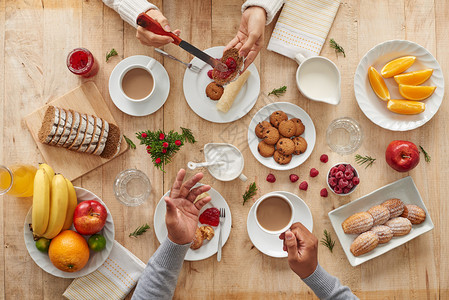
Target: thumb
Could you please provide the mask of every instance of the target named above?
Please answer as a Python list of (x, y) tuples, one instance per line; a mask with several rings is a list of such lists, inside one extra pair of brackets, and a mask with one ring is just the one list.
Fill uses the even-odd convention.
[(159, 16), (156, 20), (162, 27), (165, 31), (170, 32), (171, 30), (168, 20), (163, 16), (161, 16), (163, 15)]
[(169, 197), (165, 197), (164, 199), (166, 204), (167, 216), (170, 217), (176, 217), (177, 210), (176, 207), (170, 199)]
[(291, 260), (295, 260), (299, 257), (298, 256), (297, 239), (296, 239), (294, 234), (289, 230), (286, 232), (285, 233), (285, 242), (287, 249), (289, 262)]

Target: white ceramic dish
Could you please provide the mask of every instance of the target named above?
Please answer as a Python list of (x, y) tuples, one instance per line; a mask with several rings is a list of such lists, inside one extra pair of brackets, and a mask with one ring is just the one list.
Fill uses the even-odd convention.
[[(283, 258), (288, 256), (287, 252), (283, 251), (283, 241), (279, 239), (278, 235), (269, 234), (261, 229), (257, 224), (255, 216), (255, 205), (253, 204), (248, 214), (247, 221), (247, 230), (250, 240), (257, 249), (266, 255), (277, 258)], [(313, 229), (313, 219), (309, 208), (305, 202), (295, 194), (283, 191), (278, 191), (269, 193), (263, 196), (268, 196), (274, 194), (280, 194), (288, 198), (293, 205), (295, 213), (292, 223), (301, 222), (311, 233)]]
[[(246, 115), (252, 108), (255, 104), (259, 95), (260, 89), (260, 79), (258, 71), (253, 63), (248, 68), (251, 74), (239, 93), (236, 98), (233, 105), (227, 113), (223, 113), (216, 108), (217, 101), (212, 100), (207, 97), (205, 91), (207, 86), (212, 80), (207, 76), (207, 72), (213, 68), (196, 57), (190, 63), (202, 69), (198, 74), (186, 68), (183, 81), (183, 89), (186, 100), (191, 109), (200, 117), (208, 121), (216, 123), (228, 123), (239, 119)], [(223, 53), (224, 46), (219, 46), (203, 50), (209, 55), (216, 58), (221, 58)]]
[[(225, 208), (226, 212), (226, 217), (223, 226), (223, 230), (222, 241), (224, 246), (230, 234), (232, 222), (231, 211), (226, 201), (219, 192), (212, 188), (209, 192), (208, 192), (212, 200), (200, 211), (200, 215), (205, 210), (210, 207)], [(196, 261), (206, 259), (218, 252), (218, 235), (221, 228), (219, 226), (213, 227), (215, 232), (214, 237), (209, 241), (204, 241), (202, 247), (196, 250), (189, 249), (185, 257), (185, 260), (190, 261)], [(158, 240), (161, 244), (167, 237), (167, 230), (165, 222), (166, 206), (164, 199), (171, 192), (169, 191), (164, 194), (157, 205), (154, 215), (154, 229)], [(198, 222), (198, 226), (204, 226), (200, 222)]]
[[(278, 170), (290, 170), (300, 165), (305, 162), (312, 152), (316, 141), (316, 133), (314, 123), (308, 114), (301, 108), (291, 103), (285, 102), (277, 102), (265, 106), (256, 113), (249, 124), (248, 131), (248, 143), (252, 153), (257, 160), (262, 164), (271, 169)], [(306, 140), (308, 145), (305, 153), (298, 155), (293, 155), (292, 159), (289, 164), (283, 165), (277, 164), (271, 156), (267, 158), (260, 155), (257, 149), (258, 145), (261, 140), (255, 135), (255, 128), (258, 123), (264, 121), (269, 121), (269, 115), (278, 110), (284, 111), (287, 115), (289, 119), (294, 118), (299, 118), (303, 123), (305, 127), (305, 132), (301, 135)]]
[(150, 61), (155, 59), (150, 57), (142, 55), (134, 55), (126, 58), (119, 63), (117, 65), (112, 72), (109, 79), (109, 93), (114, 104), (123, 112), (132, 116), (146, 116), (155, 112), (163, 106), (168, 96), (170, 88), (170, 82), (169, 77), (164, 67), (156, 60), (152, 68), (153, 73), (156, 78), (157, 84), (148, 100), (144, 102), (133, 102), (125, 98), (121, 92), (120, 83), (121, 73), (127, 68), (132, 65), (140, 65), (144, 66), (148, 65)]
[[(409, 41), (401, 40), (390, 40), (377, 45), (366, 53), (358, 65), (354, 78), (354, 88), (355, 94), (359, 107), (367, 117), (374, 123), (383, 128), (395, 131), (405, 131), (414, 129), (423, 125), (431, 119), (436, 113), (441, 105), (444, 93), (444, 79), (442, 71), (439, 64), (430, 52), (418, 44)], [(375, 94), (370, 85), (368, 77), (368, 68), (373, 65), (379, 72), (386, 63), (393, 59), (407, 55), (413, 55), (417, 58), (414, 64), (404, 72), (409, 72), (429, 68), (434, 69), (432, 76), (425, 82), (421, 85), (429, 85), (437, 87), (433, 95), (422, 101), (426, 104), (426, 108), (423, 113), (415, 115), (402, 115), (391, 112), (387, 108), (387, 103), (379, 99)], [(386, 78), (385, 81), (391, 95), (391, 99), (403, 99), (398, 90), (398, 86), (393, 78)]]
[[(433, 229), (434, 225), (421, 197), (412, 178), (408, 176), (385, 186), (362, 197), (338, 208), (328, 213), (331, 222), (346, 255), (351, 265), (356, 266), (381, 255)], [(427, 217), (423, 223), (416, 225), (412, 225), (412, 231), (405, 236), (395, 237), (387, 243), (378, 245), (374, 250), (363, 255), (356, 257), (350, 252), (350, 246), (357, 235), (355, 234), (345, 234), (341, 226), (342, 222), (354, 213), (365, 211), (372, 207), (392, 198), (398, 198), (406, 204), (414, 204), (425, 210)]]
[[(105, 226), (100, 233), (106, 238), (106, 248), (99, 252), (90, 251), (89, 261), (84, 268), (76, 272), (71, 273), (69, 272), (65, 272), (56, 268), (51, 262), (47, 253), (42, 253), (36, 248), (32, 233), (29, 228), (29, 224), (31, 223), (31, 215), (32, 209), (29, 210), (24, 222), (24, 238), (27, 249), (31, 257), (39, 267), (41, 267), (44, 271), (57, 277), (66, 278), (78, 278), (90, 274), (101, 266), (106, 260), (108, 258), (113, 246), (114, 242), (115, 231), (112, 216), (104, 202), (101, 199), (91, 192), (83, 188), (75, 187), (76, 192), (79, 203), (86, 200), (95, 200), (101, 203), (106, 209), (108, 213)], [(71, 228), (71, 230), (74, 230), (73, 224)], [(87, 240), (89, 236), (84, 236)]]

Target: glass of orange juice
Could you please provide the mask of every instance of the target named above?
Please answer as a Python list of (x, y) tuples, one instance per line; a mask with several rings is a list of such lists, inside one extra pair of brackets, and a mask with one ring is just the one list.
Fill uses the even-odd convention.
[(33, 195), (34, 182), (34, 178), (37, 168), (33, 166), (29, 165), (22, 164), (18, 164), (7, 167), (0, 165), (0, 195), (7, 194), (12, 196), (21, 197), (29, 197)]

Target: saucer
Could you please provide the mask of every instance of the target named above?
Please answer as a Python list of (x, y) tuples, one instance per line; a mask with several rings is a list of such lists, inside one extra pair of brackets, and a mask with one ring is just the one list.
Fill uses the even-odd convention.
[(141, 55), (134, 55), (126, 58), (119, 63), (117, 65), (112, 72), (109, 79), (109, 93), (113, 102), (119, 110), (127, 114), (133, 116), (145, 116), (153, 113), (163, 106), (168, 96), (170, 88), (170, 82), (169, 77), (164, 67), (156, 60), (153, 69), (154, 73), (157, 77), (157, 84), (153, 93), (148, 101), (142, 103), (138, 102), (132, 103), (124, 98), (120, 90), (120, 73), (129, 66), (134, 64), (147, 65), (153, 58)]
[[(283, 250), (283, 240), (279, 239), (279, 235), (275, 235), (269, 234), (260, 229), (255, 220), (255, 207), (254, 204), (248, 214), (247, 223), (247, 230), (251, 241), (256, 248), (263, 253), (269, 256), (277, 258), (283, 258), (288, 256), (287, 252)], [(296, 195), (289, 192), (281, 191), (267, 193), (266, 195), (270, 195), (276, 193), (280, 194), (288, 198), (294, 206), (295, 214), (293, 222), (301, 222), (311, 233), (313, 229), (313, 219), (310, 210), (304, 201)]]

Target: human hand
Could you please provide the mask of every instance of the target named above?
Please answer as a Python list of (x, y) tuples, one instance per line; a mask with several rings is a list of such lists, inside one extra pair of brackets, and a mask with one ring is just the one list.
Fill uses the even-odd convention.
[(251, 6), (243, 12), (239, 29), (237, 34), (228, 44), (225, 48), (225, 51), (233, 47), (239, 50), (239, 55), (246, 58), (243, 71), (245, 71), (250, 64), (255, 60), (264, 43), (264, 32), (266, 20), (266, 13), (263, 8), (256, 6)]
[[(140, 26), (139, 25), (137, 29), (136, 38), (144, 45), (158, 47), (165, 45), (174, 41), (172, 37), (166, 36), (158, 35)], [(165, 17), (159, 10), (155, 9), (151, 9), (145, 13), (158, 22), (162, 27), (167, 32), (171, 31), (168, 21)], [(173, 33), (179, 36), (181, 31), (177, 28)]]
[(283, 250), (288, 252), (288, 262), (291, 269), (302, 279), (303, 279), (311, 275), (316, 269), (318, 262), (317, 256), (318, 244), (318, 240), (304, 225), (299, 222), (293, 224), (289, 230), (279, 236), (280, 239), (284, 240)]
[(199, 211), (205, 205), (211, 200), (210, 196), (201, 199), (194, 204), (195, 199), (201, 194), (210, 190), (210, 185), (203, 185), (193, 189), (191, 188), (203, 178), (203, 173), (197, 173), (184, 183), (183, 182), (186, 172), (184, 169), (180, 169), (172, 186), (169, 197), (164, 197), (167, 209), (166, 217), (165, 217), (168, 233), (168, 238), (173, 242), (180, 245), (192, 242), (197, 228)]

